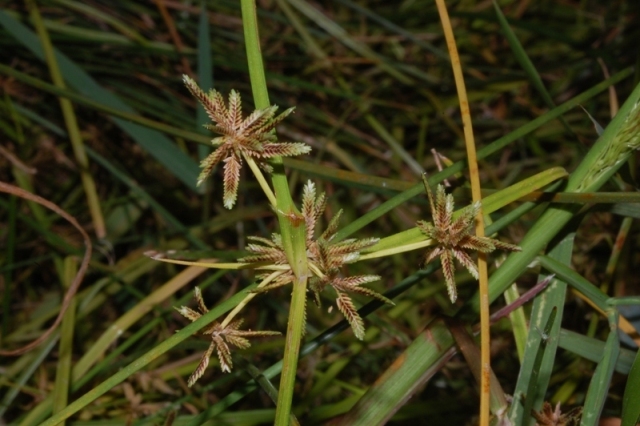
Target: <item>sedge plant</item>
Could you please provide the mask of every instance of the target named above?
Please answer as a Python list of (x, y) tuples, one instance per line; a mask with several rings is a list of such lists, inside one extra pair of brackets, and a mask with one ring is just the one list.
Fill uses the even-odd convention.
[[(183, 302), (174, 307), (190, 324), (70, 404), (63, 398), (52, 404), (56, 413), (43, 424), (57, 424), (77, 412), (175, 346), (197, 334), (203, 334), (209, 343), (187, 380), (187, 386), (204, 385), (218, 373), (206, 375), (212, 357), (217, 357), (220, 373), (232, 372), (235, 352), (250, 348), (253, 339), (285, 334), (283, 362), (262, 372), (247, 368), (263, 389), (271, 387), (270, 379), (281, 373), (279, 384), (269, 395), (276, 404), (275, 423), (281, 425), (295, 423), (293, 404), (299, 357), (330, 339), (335, 330), (350, 328), (356, 340), (351, 348), (354, 354), (362, 350), (362, 344), (380, 332), (379, 322), (365, 322), (367, 313), (384, 305), (392, 318), (406, 306), (393, 298), (441, 266), (450, 302), (464, 315), (477, 315), (482, 303), (493, 302), (533, 263), (557, 275), (547, 290), (536, 298), (522, 369), (510, 407), (493, 411), (503, 424), (525, 424), (532, 419), (541, 424), (551, 421), (572, 421), (578, 416), (543, 401), (548, 379), (548, 357), (553, 358), (562, 333), (556, 316), (562, 315), (557, 306), (568, 284), (586, 296), (606, 317), (611, 329), (588, 395), (585, 424), (595, 424), (606, 398), (605, 389), (618, 365), (620, 349), (615, 329), (625, 324), (616, 307), (619, 301), (608, 299), (566, 265), (574, 234), (565, 227), (581, 208), (548, 206), (523, 240), (509, 243), (493, 234), (539, 204), (527, 202), (502, 222), (474, 230), (477, 215), (488, 215), (526, 195), (537, 194), (552, 183), (576, 194), (596, 192), (638, 148), (639, 93), (637, 88), (598, 142), (571, 175), (562, 168), (549, 169), (456, 210), (452, 194), (440, 182), (465, 168), (459, 162), (438, 173), (434, 173), (361, 218), (347, 221), (341, 208), (332, 217), (327, 213), (328, 196), (318, 190), (322, 183), (310, 180), (298, 186), (288, 172), (301, 165), (291, 158), (309, 155), (312, 147), (277, 133), (295, 110), (290, 108), (281, 113), (269, 100), (258, 32), (257, 16), (253, 0), (241, 0), (243, 24), (254, 108), (243, 107), (239, 91), (232, 89), (225, 93), (210, 87), (201, 87), (189, 76), (182, 78), (186, 89), (201, 105), (211, 122), (205, 127), (212, 133), (206, 137), (177, 129), (162, 128), (193, 141), (206, 142), (213, 150), (202, 159), (200, 174), (191, 183), (194, 187), (210, 181), (222, 185), (222, 205), (229, 210), (237, 208), (239, 186), (244, 164), (257, 183), (272, 212), (268, 220), (278, 223), (277, 232), (250, 236), (246, 253), (228, 261), (184, 261), (155, 252), (147, 254), (155, 260), (188, 266), (172, 289), (142, 301), (137, 310), (148, 309), (207, 268), (254, 271), (255, 283), (212, 307), (198, 286), (193, 288), (195, 303)], [(336, 424), (378, 424), (387, 420), (454, 352), (454, 341), (467, 331), (453, 333), (445, 321), (432, 320), (399, 359), (354, 404)], [(423, 262), (416, 264), (414, 273), (388, 293), (374, 289), (382, 275), (371, 273), (349, 274), (354, 264), (416, 250)], [(357, 238), (350, 235), (418, 194), (422, 194), (422, 217), (413, 228), (391, 235)], [(255, 330), (244, 308), (268, 292), (274, 295), (276, 289), (291, 291), (286, 330)], [(490, 278), (488, 291), (470, 300), (458, 300), (455, 269), (459, 264), (477, 280), (484, 272), (475, 263), (476, 253), (489, 254), (497, 250), (511, 253)], [(306, 332), (308, 303), (334, 305), (346, 320), (303, 347)], [(80, 378), (124, 329), (141, 317), (132, 315), (104, 334), (73, 376), (76, 389)], [(579, 103), (577, 99), (550, 114), (479, 153), (480, 159)], [(244, 388), (209, 407), (193, 423), (219, 412), (242, 393)], [(47, 415), (46, 400), (23, 423), (34, 424)], [(411, 84), (411, 78), (384, 63), (381, 68), (403, 83)], [(627, 70), (597, 87), (601, 90), (631, 74)], [(408, 156), (387, 131), (385, 137), (400, 156)], [(371, 60), (378, 60), (376, 54), (355, 43), (351, 44)], [(326, 376), (336, 377), (346, 363), (336, 362)], [(304, 2), (290, 1), (301, 13), (310, 12)], [(359, 310), (359, 296), (370, 302)], [(340, 30), (326, 25), (337, 35)], [(157, 125), (148, 119), (144, 125)]]
[[(373, 247), (380, 241), (376, 238), (335, 240), (341, 212), (334, 217), (320, 235), (316, 235), (316, 228), (325, 208), (325, 194), (316, 195), (315, 185), (310, 181), (304, 186), (300, 212), (294, 204), (282, 168), (282, 157), (308, 153), (311, 148), (301, 143), (277, 143), (275, 128), (293, 109), (276, 116), (277, 106), (256, 103), (256, 110), (244, 118), (239, 93), (231, 91), (227, 107), (223, 95), (211, 88), (207, 94), (186, 76), (185, 84), (202, 105), (213, 123), (206, 128), (221, 135), (211, 141), (216, 149), (202, 161), (198, 185), (209, 176), (216, 165), (223, 162), (224, 206), (231, 209), (235, 203), (241, 164), (247, 162), (279, 219), (281, 233), (272, 235), (270, 239), (259, 236), (250, 237), (249, 256), (240, 259), (237, 266), (259, 270), (259, 284), (221, 324), (215, 323), (202, 333), (211, 334), (213, 341), (189, 381), (192, 386), (202, 375), (215, 348), (223, 371), (231, 371), (230, 348), (223, 339), (240, 348), (250, 347), (249, 341), (239, 336), (273, 335), (273, 331), (241, 332), (237, 329), (242, 320), (232, 320), (255, 294), (290, 284), (293, 288), (287, 333), (283, 374), (278, 395), (276, 424), (288, 424), (293, 391), (293, 381), (300, 342), (306, 322), (306, 293), (320, 306), (320, 293), (329, 287), (335, 292), (337, 307), (349, 323), (356, 338), (363, 340), (365, 333), (364, 323), (348, 293), (361, 293), (393, 306), (392, 300), (363, 285), (381, 278), (375, 275), (343, 276), (341, 270), (344, 265), (358, 261), (361, 250)], [(435, 198), (425, 177), (424, 185), (430, 203), (432, 222), (420, 221), (415, 225), (422, 231), (422, 240), (435, 246), (425, 255), (424, 265), (439, 255), (451, 301), (455, 303), (457, 296), (454, 274), (454, 257), (478, 279), (477, 268), (468, 253), (474, 251), (489, 253), (496, 249), (519, 250), (516, 245), (473, 234), (473, 221), (480, 208), (479, 201), (462, 210), (454, 220), (453, 196), (445, 194), (444, 186), (438, 185)], [(252, 1), (243, 1), (243, 11), (245, 34), (253, 92), (265, 98), (264, 78)], [(200, 314), (186, 307), (180, 307), (180, 313), (193, 321), (207, 311), (200, 293), (195, 291)], [(273, 192), (264, 177), (262, 170), (272, 174)], [(385, 255), (392, 255), (404, 250), (397, 247), (386, 251)], [(227, 265), (208, 265), (223, 268)], [(171, 261), (157, 256), (158, 260)]]

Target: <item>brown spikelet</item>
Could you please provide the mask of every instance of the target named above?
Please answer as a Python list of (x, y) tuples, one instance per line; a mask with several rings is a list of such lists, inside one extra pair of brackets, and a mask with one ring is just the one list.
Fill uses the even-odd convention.
[(266, 158), (277, 156), (296, 156), (309, 153), (312, 150), (309, 146), (303, 143), (271, 143), (263, 145), (263, 150), (261, 153), (261, 157)]
[(242, 159), (235, 156), (230, 156), (225, 159), (224, 174), (224, 195), (223, 197), (224, 205), (227, 209), (231, 209), (235, 203), (237, 196), (237, 192), (240, 176), (240, 170), (242, 163)]
[(203, 106), (213, 124), (204, 127), (222, 136), (212, 139), (212, 144), (218, 148), (201, 162), (202, 171), (198, 179), (198, 186), (210, 175), (217, 164), (224, 160), (224, 206), (230, 210), (236, 202), (240, 175), (240, 169), (243, 163), (243, 156), (253, 158), (262, 169), (270, 170), (270, 166), (264, 160), (278, 156), (294, 156), (309, 153), (311, 147), (302, 143), (278, 143), (274, 127), (293, 111), (292, 107), (276, 117), (277, 105), (255, 111), (243, 119), (240, 94), (234, 90), (230, 91), (227, 109), (222, 95), (213, 89), (205, 94), (191, 78), (184, 76), (185, 85)]
[(349, 323), (353, 331), (355, 336), (360, 340), (364, 340), (364, 325), (363, 321), (359, 315), (350, 297), (346, 293), (338, 292), (338, 296), (336, 300), (337, 306)]
[[(241, 319), (230, 322), (227, 326), (223, 327), (220, 323), (214, 323), (205, 328), (202, 334), (211, 336), (211, 341), (210, 346), (202, 357), (196, 369), (188, 379), (188, 386), (191, 387), (204, 373), (209, 363), (209, 359), (215, 349), (220, 363), (221, 370), (225, 372), (230, 372), (233, 366), (229, 344), (242, 349), (246, 349), (250, 347), (250, 341), (245, 337), (254, 337), (279, 335), (279, 332), (269, 331), (246, 331), (238, 330), (244, 320)], [(177, 308), (177, 311), (191, 321), (196, 321), (204, 314), (208, 312), (200, 290), (197, 286), (194, 291), (194, 297), (198, 306), (199, 313), (187, 307)]]
[(577, 426), (580, 422), (582, 414), (582, 407), (575, 408), (566, 413), (562, 413), (560, 401), (558, 402), (554, 409), (550, 403), (545, 401), (539, 413), (532, 409), (531, 415), (536, 419), (536, 426)]
[(204, 373), (209, 363), (209, 360), (215, 347), (214, 343), (212, 343), (207, 350), (203, 355), (198, 365), (194, 371), (191, 375), (188, 380), (188, 386), (191, 387)]
[(444, 276), (450, 298), (453, 304), (458, 296), (454, 276), (455, 272), (454, 257), (478, 280), (478, 271), (476, 265), (467, 252), (472, 250), (486, 253), (493, 252), (496, 248), (513, 251), (521, 251), (518, 246), (486, 237), (479, 237), (472, 234), (475, 217), (480, 208), (480, 203), (475, 203), (461, 211), (457, 218), (453, 219), (454, 204), (453, 195), (445, 193), (445, 188), (441, 185), (437, 186), (435, 198), (428, 184), (425, 175), (423, 181), (431, 209), (433, 223), (428, 223), (424, 221), (418, 221), (416, 225), (426, 237), (434, 240), (435, 247), (426, 253), (423, 264), (429, 263), (436, 257), (440, 257)]
[(197, 181), (197, 185), (201, 185), (212, 172), (214, 168), (228, 153), (226, 148), (220, 147), (215, 151), (211, 154), (202, 160), (200, 166), (202, 169)]
[[(356, 261), (360, 256), (360, 251), (378, 243), (379, 239), (369, 238), (360, 240), (350, 239), (336, 242), (332, 241), (337, 231), (342, 210), (336, 214), (320, 237), (315, 237), (319, 219), (326, 207), (326, 198), (324, 194), (316, 195), (316, 186), (310, 181), (303, 187), (303, 194), (301, 215), (306, 225), (306, 245), (309, 268), (313, 275), (309, 280), (308, 289), (316, 304), (320, 306), (320, 293), (329, 286), (334, 288), (338, 295), (337, 302), (342, 313), (349, 312), (349, 318), (345, 313), (357, 336), (363, 336), (364, 330), (363, 323), (347, 293), (351, 292), (375, 298), (385, 303), (393, 304), (393, 302), (377, 292), (361, 285), (380, 280), (378, 276), (370, 275), (347, 277), (341, 276), (341, 271), (345, 265)], [(250, 237), (251, 242), (246, 249), (252, 254), (239, 260), (242, 262), (254, 263), (269, 262), (278, 265), (288, 264), (280, 235), (274, 234), (271, 240), (257, 237)], [(293, 274), (290, 270), (283, 273), (271, 282), (261, 287), (257, 292), (263, 292), (289, 284), (295, 279)], [(264, 280), (269, 274), (263, 274), (258, 277)]]
[(369, 288), (360, 286), (363, 284), (379, 280), (381, 277), (374, 275), (366, 275), (362, 276), (356, 276), (334, 279), (331, 285), (338, 291), (358, 293), (367, 296), (372, 297), (390, 305), (395, 305), (392, 301), (379, 293)]

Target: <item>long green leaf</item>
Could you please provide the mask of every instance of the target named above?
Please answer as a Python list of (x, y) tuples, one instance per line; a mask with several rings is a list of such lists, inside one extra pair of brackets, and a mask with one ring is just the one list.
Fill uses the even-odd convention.
[(640, 351), (637, 351), (636, 356), (628, 376), (624, 394), (623, 397), (622, 420), (621, 426), (635, 426), (640, 419), (640, 404), (637, 402), (640, 401)]
[[(178, 178), (190, 189), (196, 190), (197, 177), (199, 173), (199, 167), (191, 158), (177, 147), (174, 143), (161, 133), (130, 123), (118, 118), (113, 118), (115, 123)], [(115, 95), (101, 86), (87, 73), (65, 55), (56, 50), (56, 58), (66, 82), (84, 95), (108, 106), (130, 113), (135, 113), (135, 111)], [(40, 59), (44, 60), (44, 53), (37, 37), (26, 27), (0, 9), (0, 23), (16, 40), (27, 48)]]
[[(500, 8), (495, 0), (493, 3), (499, 23), (508, 42), (514, 54), (514, 56), (526, 73), (534, 87), (538, 92), (547, 106), (547, 107), (552, 108), (556, 107), (539, 74), (524, 48), (511, 28)], [(571, 129), (564, 118), (559, 118), (567, 130), (572, 133)]]
[(583, 413), (581, 420), (581, 426), (595, 426), (599, 424), (600, 416), (606, 400), (620, 350), (619, 337), (617, 328), (618, 318), (617, 310), (610, 309), (608, 316), (610, 327), (609, 334), (604, 349), (604, 354), (596, 368), (585, 399)]
[[(604, 352), (605, 342), (565, 329), (561, 329), (560, 336), (559, 347), (565, 350), (580, 356), (590, 361), (597, 362), (603, 357)], [(616, 371), (621, 374), (626, 375), (630, 374), (631, 369), (638, 352), (622, 348), (615, 367)]]
[[(510, 409), (509, 417), (512, 423), (526, 425), (531, 423), (530, 413), (532, 409), (539, 411), (544, 399), (554, 366), (566, 296), (567, 283), (559, 279), (554, 279), (550, 285), (540, 294), (535, 298), (530, 318), (530, 323), (525, 352), (514, 394), (514, 399)], [(549, 257), (563, 264), (570, 264), (575, 233), (571, 232), (550, 251)], [(541, 333), (545, 322), (552, 314), (558, 318), (550, 327), (544, 329), (544, 337)], [(539, 276), (540, 280), (546, 276)]]

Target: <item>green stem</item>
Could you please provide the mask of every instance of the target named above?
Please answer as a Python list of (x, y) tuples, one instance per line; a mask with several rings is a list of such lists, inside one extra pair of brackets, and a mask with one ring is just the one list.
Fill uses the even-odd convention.
[(248, 156), (243, 156), (245, 160), (251, 169), (254, 175), (264, 192), (272, 206), (276, 206), (277, 202), (276, 198), (273, 192), (269, 186), (264, 176), (256, 163), (254, 159)]
[(280, 382), (276, 412), (275, 426), (285, 426), (289, 425), (292, 402), (299, 354), (303, 329), (305, 325), (306, 293), (307, 277), (297, 277), (293, 284), (293, 292), (288, 322), (285, 346), (285, 350), (283, 358), (283, 368)]
[(263, 109), (268, 108), (270, 104), (264, 71), (264, 67), (261, 52), (256, 11), (254, 0), (241, 0), (241, 8), (247, 58), (249, 72), (254, 101), (256, 109)]
[[(242, 309), (259, 293), (255, 292), (251, 292), (227, 315), (221, 324), (221, 328), (225, 328)], [(256, 288), (256, 290), (261, 288), (267, 285), (277, 277), (283, 273), (282, 271), (276, 271), (263, 280)]]
[[(304, 322), (308, 269), (306, 253), (306, 228), (304, 220), (294, 204), (290, 192), (281, 157), (277, 157), (272, 160), (273, 169), (272, 180), (276, 198), (277, 214), (280, 226), (283, 246), (290, 266), (296, 278), (293, 283), (293, 293), (289, 316), (284, 357), (284, 365), (278, 397), (275, 425), (289, 425), (290, 416), (298, 357)], [(241, 0), (242, 17), (249, 72), (256, 109), (262, 109), (270, 106), (263, 63), (261, 54), (255, 3), (254, 0)]]

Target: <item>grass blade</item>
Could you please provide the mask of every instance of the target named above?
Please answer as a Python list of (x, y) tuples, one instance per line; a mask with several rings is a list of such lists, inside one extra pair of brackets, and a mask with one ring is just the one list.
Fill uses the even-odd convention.
[[(604, 348), (605, 342), (565, 329), (561, 329), (560, 336), (559, 347), (582, 357), (593, 362), (597, 362), (602, 359), (604, 352)], [(615, 367), (616, 371), (621, 374), (628, 375), (632, 367), (638, 352), (622, 348)]]
[(606, 400), (620, 350), (619, 337), (617, 328), (618, 316), (616, 309), (611, 309), (608, 314), (610, 329), (608, 337), (604, 349), (604, 355), (596, 368), (585, 399), (583, 413), (581, 421), (581, 426), (595, 426), (599, 424), (600, 416)]
[[(73, 344), (76, 315), (77, 296), (74, 296), (62, 320), (60, 331), (61, 335), (59, 347), (58, 362), (56, 371), (55, 386), (53, 393), (53, 413), (61, 411), (68, 403), (70, 379), (71, 375)], [(73, 278), (77, 272), (77, 263), (74, 257), (67, 257), (63, 262), (63, 273), (61, 273), (66, 289), (72, 284)]]
[(637, 403), (640, 401), (640, 351), (637, 351), (634, 361), (628, 376), (623, 398), (622, 419), (621, 426), (635, 426), (640, 419), (640, 404)]
[[(499, 23), (508, 42), (514, 54), (514, 56), (526, 73), (534, 87), (538, 92), (547, 106), (552, 109), (556, 106), (546, 88), (532, 61), (531, 61), (524, 48), (511, 28), (500, 8), (495, 1), (493, 3)], [(573, 132), (564, 118), (560, 117), (559, 119), (570, 133), (574, 133)]]
[[(531, 423), (530, 414), (532, 410), (538, 411), (542, 405), (554, 366), (566, 296), (567, 285), (563, 280), (554, 279), (550, 285), (534, 300), (527, 339), (526, 348), (514, 394), (514, 401), (510, 409), (509, 417), (512, 423), (526, 425)], [(570, 264), (575, 233), (570, 233), (551, 250), (549, 256), (559, 263)], [(558, 321), (551, 321), (552, 317), (557, 317)]]
[[(115, 123), (178, 178), (188, 187), (195, 191), (199, 168), (196, 163), (170, 140), (160, 133), (126, 121), (118, 118), (113, 118)], [(108, 106), (130, 113), (136, 112), (116, 96), (102, 87), (90, 76), (65, 55), (56, 50), (56, 58), (66, 82), (84, 95)], [(18, 41), (40, 58), (44, 60), (44, 52), (36, 36), (26, 27), (0, 9), (0, 24)]]

